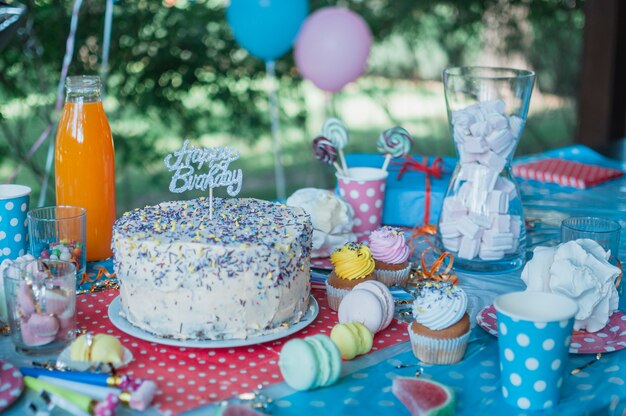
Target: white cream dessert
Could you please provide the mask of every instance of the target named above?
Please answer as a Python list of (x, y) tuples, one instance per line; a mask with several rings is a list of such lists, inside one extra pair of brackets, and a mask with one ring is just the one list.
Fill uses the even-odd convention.
[(356, 235), (352, 232), (354, 213), (352, 207), (341, 198), (332, 192), (327, 190), (312, 188), (303, 188), (295, 192), (286, 201), (287, 205), (301, 208), (310, 215), (313, 229), (312, 257), (328, 257), (334, 249), (342, 247), (346, 243), (356, 241)]
[(561, 244), (555, 247), (535, 247), (533, 257), (525, 266), (521, 276), (529, 291), (536, 291), (549, 292), (563, 295), (577, 302), (579, 309), (575, 319), (574, 330), (585, 330), (589, 332), (597, 332), (606, 326), (612, 313), (618, 308), (619, 298), (614, 281), (622, 271), (608, 262), (611, 253), (606, 251), (595, 241), (588, 239), (580, 239)]
[(159, 336), (178, 339), (242, 339), (271, 332), (282, 326), (298, 322), (308, 308), (310, 289), (311, 224), (308, 215), (301, 209), (255, 199), (213, 199), (213, 217), (209, 220), (209, 199), (203, 198), (187, 201), (167, 202), (128, 212), (115, 222), (112, 242), (115, 269), (119, 278), (122, 315), (133, 325)]

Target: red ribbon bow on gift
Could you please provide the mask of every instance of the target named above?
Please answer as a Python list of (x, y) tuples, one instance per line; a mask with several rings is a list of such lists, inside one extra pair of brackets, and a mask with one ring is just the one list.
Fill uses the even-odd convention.
[[(410, 155), (406, 155), (402, 163), (396, 179), (400, 180), (406, 171), (416, 171), (425, 173), (425, 199), (424, 222), (424, 226), (420, 228), (420, 233), (435, 234), (436, 230), (436, 226), (429, 224), (430, 216), (431, 194), (431, 182), (430, 177), (431, 175), (438, 179), (442, 178), (443, 170), (443, 160), (439, 157), (435, 158), (430, 166), (428, 164), (428, 157), (424, 155), (422, 164)], [(397, 162), (393, 164), (399, 164)]]
[(408, 171), (417, 171), (424, 172), (427, 178), (431, 175), (439, 179), (442, 177), (443, 171), (443, 161), (441, 157), (434, 158), (432, 165), (428, 167), (428, 157), (426, 156), (423, 157), (424, 161), (425, 162), (421, 163), (414, 159), (411, 155), (407, 155), (402, 163), (396, 179), (400, 180), (403, 175)]

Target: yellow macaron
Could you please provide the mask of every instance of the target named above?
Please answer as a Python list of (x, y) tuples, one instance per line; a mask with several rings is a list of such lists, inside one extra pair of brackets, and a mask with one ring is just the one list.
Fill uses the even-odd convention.
[(332, 330), (330, 337), (340, 350), (341, 357), (346, 360), (350, 360), (356, 357), (356, 356), (368, 353), (371, 349), (373, 344), (373, 335), (367, 327), (361, 323), (357, 322), (349, 322), (335, 325)]

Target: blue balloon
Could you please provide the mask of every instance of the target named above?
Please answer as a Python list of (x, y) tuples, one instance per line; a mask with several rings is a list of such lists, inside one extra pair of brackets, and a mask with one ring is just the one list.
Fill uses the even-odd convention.
[(302, 24), (308, 13), (308, 0), (231, 0), (230, 5), (227, 10), (227, 20), (237, 42), (251, 54), (266, 61), (272, 61), (286, 53), (291, 47)]

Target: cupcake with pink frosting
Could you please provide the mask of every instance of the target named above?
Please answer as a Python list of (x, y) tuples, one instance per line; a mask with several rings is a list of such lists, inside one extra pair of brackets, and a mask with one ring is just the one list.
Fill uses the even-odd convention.
[(409, 261), (410, 251), (405, 238), (403, 231), (393, 227), (385, 226), (372, 232), (369, 237), (369, 244), (375, 263), (374, 278), (388, 286), (395, 284), (405, 285), (409, 277), (410, 271), (410, 265)]

